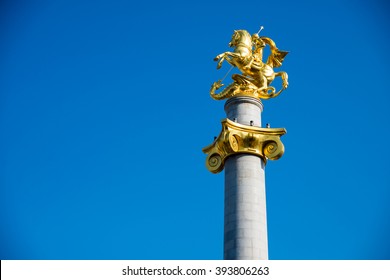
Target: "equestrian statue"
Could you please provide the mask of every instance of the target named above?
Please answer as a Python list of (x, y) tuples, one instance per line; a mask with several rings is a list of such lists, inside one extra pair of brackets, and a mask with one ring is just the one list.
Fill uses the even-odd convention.
[[(217, 90), (224, 86), (221, 79), (213, 83), (210, 92), (211, 97), (216, 100), (226, 99), (235, 96), (249, 96), (262, 99), (268, 99), (278, 96), (282, 91), (288, 87), (288, 76), (286, 72), (274, 72), (274, 68), (280, 67), (284, 59), (288, 52), (279, 50), (273, 40), (267, 37), (257, 35), (263, 28), (261, 27), (260, 31), (251, 36), (246, 30), (235, 30), (228, 46), (234, 47), (234, 52), (223, 52), (213, 59), (218, 62), (217, 69), (221, 68), (223, 61), (227, 61), (232, 67), (236, 67), (240, 70), (242, 74), (232, 74), (233, 83), (224, 88), (220, 93), (216, 93)], [(280, 76), (282, 80), (282, 88), (278, 91), (270, 85), (276, 76)], [(270, 54), (264, 64), (263, 60), (263, 51), (267, 44), (270, 49)]]

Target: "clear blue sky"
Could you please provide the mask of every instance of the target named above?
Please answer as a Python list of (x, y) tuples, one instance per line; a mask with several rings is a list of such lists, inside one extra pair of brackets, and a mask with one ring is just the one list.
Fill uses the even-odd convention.
[(389, 91), (390, 59), (389, 4), (384, 1), (245, 1), (242, 7), (235, 1), (60, 1), (17, 1), (1, 1), (0, 17), (0, 259), (223, 259), (223, 173), (214, 176), (205, 169), (205, 156), (201, 151), (220, 131), (220, 120), (224, 118), (223, 101), (217, 102), (208, 97), (210, 85), (225, 75), (229, 66), (217, 71), (213, 56), (227, 50), (233, 29), (246, 29), (253, 34), (263, 25), (262, 35), (272, 37), (280, 49), (291, 51), (281, 68), (289, 73), (290, 87), (276, 99), (264, 101), (263, 123), (270, 123), (272, 127), (285, 127), (289, 133), (282, 138), (287, 150), (281, 159), (266, 165), (267, 203), (270, 259), (390, 259), (390, 128)]

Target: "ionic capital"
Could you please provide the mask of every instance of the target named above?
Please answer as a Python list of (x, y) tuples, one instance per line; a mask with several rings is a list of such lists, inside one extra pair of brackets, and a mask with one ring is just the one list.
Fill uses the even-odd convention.
[(243, 125), (232, 121), (228, 119), (224, 119), (222, 122), (222, 131), (212, 144), (202, 149), (203, 152), (208, 155), (206, 161), (206, 165), (209, 171), (213, 173), (218, 173), (223, 170), (225, 159), (232, 155), (243, 153), (256, 155), (262, 158), (265, 164), (267, 159), (276, 160), (282, 156), (284, 152), (284, 145), (279, 138), (287, 132), (284, 128), (263, 128), (252, 126)]

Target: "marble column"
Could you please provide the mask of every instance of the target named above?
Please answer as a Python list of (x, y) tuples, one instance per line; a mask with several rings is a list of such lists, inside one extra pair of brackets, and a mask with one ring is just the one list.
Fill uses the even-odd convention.
[[(268, 259), (267, 225), (266, 216), (266, 205), (265, 184), (264, 163), (262, 159), (258, 156), (250, 154), (236, 154), (228, 157), (225, 162), (225, 198), (224, 221), (224, 259), (251, 260)], [(263, 106), (259, 99), (248, 97), (234, 97), (227, 100), (225, 107), (225, 111), (229, 119), (241, 124), (261, 127), (261, 114)]]

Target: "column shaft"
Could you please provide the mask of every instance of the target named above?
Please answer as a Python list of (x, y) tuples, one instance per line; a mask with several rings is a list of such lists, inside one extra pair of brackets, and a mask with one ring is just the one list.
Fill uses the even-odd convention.
[[(265, 185), (264, 163), (261, 158), (255, 155), (247, 154), (237, 154), (227, 158), (225, 162), (225, 199), (224, 222), (224, 259), (268, 259), (267, 225), (266, 218), (266, 208)], [(242, 124), (248, 125), (261, 126), (261, 118), (262, 104), (259, 100), (248, 97), (235, 97), (228, 100), (225, 105), (225, 110), (228, 118)]]

